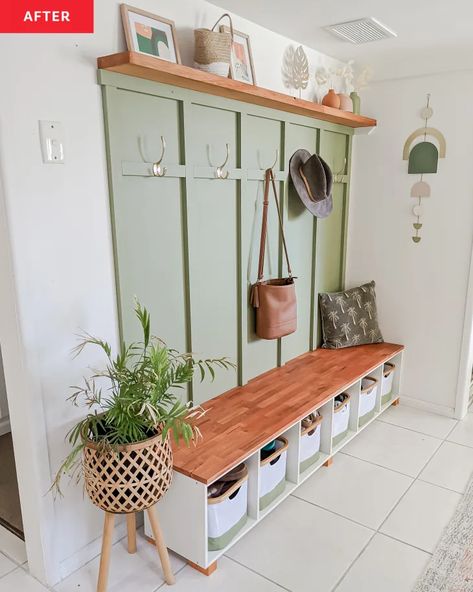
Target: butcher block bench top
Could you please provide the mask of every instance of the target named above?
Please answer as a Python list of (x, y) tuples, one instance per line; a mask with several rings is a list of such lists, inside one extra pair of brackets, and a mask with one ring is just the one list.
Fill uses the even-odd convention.
[(233, 389), (201, 405), (208, 412), (196, 423), (204, 436), (196, 446), (174, 445), (174, 470), (205, 484), (210, 484), (264, 445), (305, 417), (317, 407), (328, 401), (404, 349), (402, 345), (383, 343), (335, 350), (318, 349), (298, 357), (282, 367), (272, 370), (252, 380), (248, 384)]

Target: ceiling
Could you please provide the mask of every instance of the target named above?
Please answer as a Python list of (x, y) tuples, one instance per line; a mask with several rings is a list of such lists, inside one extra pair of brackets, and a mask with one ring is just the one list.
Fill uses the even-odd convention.
[[(234, 13), (305, 45), (342, 60), (354, 59), (359, 66), (370, 65), (374, 71), (374, 78), (379, 80), (473, 68), (473, 2), (469, 0), (323, 0), (213, 0), (213, 3)], [(369, 16), (374, 17), (399, 34), (397, 38), (356, 45), (340, 40), (323, 30), (323, 26)]]

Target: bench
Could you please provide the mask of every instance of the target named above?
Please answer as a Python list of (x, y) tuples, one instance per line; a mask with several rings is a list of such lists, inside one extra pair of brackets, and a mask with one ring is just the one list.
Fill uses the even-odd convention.
[[(398, 403), (403, 349), (401, 345), (382, 343), (337, 350), (318, 350), (304, 354), (288, 363), (206, 402), (202, 407), (208, 412), (196, 423), (204, 436), (195, 446), (174, 446), (174, 479), (170, 490), (158, 505), (166, 542), (171, 549), (185, 558), (194, 567), (208, 575), (215, 569), (217, 560), (232, 545), (267, 515), (297, 487), (323, 465), (328, 466), (337, 452), (389, 406)], [(245, 462), (248, 468), (248, 516), (245, 526), (226, 547), (217, 551), (209, 551), (207, 541), (207, 487), (241, 462)], [(267, 507), (260, 511), (259, 496), (260, 449), (280, 435), (288, 441), (285, 490)], [(396, 367), (390, 399), (382, 404), (380, 387), (377, 392), (376, 403), (371, 419), (361, 426), (359, 419), (361, 380), (368, 375), (377, 379), (381, 385), (385, 362), (394, 363)], [(301, 472), (299, 459), (300, 451), (301, 420), (317, 409), (322, 413), (320, 456), (315, 464)], [(332, 426), (334, 414), (334, 398), (344, 392), (348, 393), (351, 399), (348, 431), (342, 441), (335, 444), (332, 437)], [(145, 521), (145, 535), (151, 537), (151, 526)]]

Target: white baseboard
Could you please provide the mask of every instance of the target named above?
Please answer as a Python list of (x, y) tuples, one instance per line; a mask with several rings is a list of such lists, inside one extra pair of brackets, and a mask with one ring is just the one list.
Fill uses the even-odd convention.
[(400, 395), (401, 401), (405, 405), (440, 415), (449, 417), (454, 419), (455, 415), (455, 409), (451, 407), (440, 405), (434, 403), (419, 399), (414, 398), (404, 395)]
[(5, 418), (0, 419), (0, 436), (10, 432), (11, 431), (9, 418), (5, 416)]

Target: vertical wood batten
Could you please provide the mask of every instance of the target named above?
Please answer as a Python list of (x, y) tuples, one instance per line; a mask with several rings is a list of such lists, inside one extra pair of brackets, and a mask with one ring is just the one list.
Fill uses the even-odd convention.
[[(183, 271), (184, 277), (184, 296), (186, 315), (186, 344), (188, 353), (193, 351), (192, 336), (191, 298), (190, 289), (190, 272), (189, 249), (188, 210), (188, 197), (189, 187), (192, 182), (192, 177), (190, 172), (191, 168), (188, 164), (188, 140), (186, 132), (187, 127), (186, 124), (189, 118), (189, 101), (185, 99), (180, 102), (181, 122), (181, 127), (180, 132), (182, 141), (181, 146), (181, 163), (186, 166), (186, 177), (181, 181), (182, 191), (181, 196), (182, 236), (184, 259), (184, 267)], [(187, 395), (188, 401), (193, 401), (193, 391), (194, 387), (193, 382), (189, 382), (187, 388), (188, 388)]]

